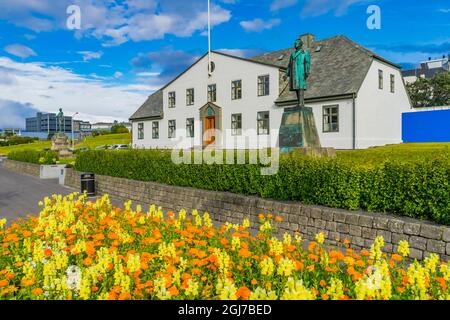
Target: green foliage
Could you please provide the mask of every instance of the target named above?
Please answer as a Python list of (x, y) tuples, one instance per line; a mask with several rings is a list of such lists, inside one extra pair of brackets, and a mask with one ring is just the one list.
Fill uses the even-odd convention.
[(15, 136), (10, 136), (4, 141), (0, 141), (0, 147), (9, 146), (19, 145), (23, 144), (27, 144), (35, 142), (39, 140), (38, 138), (27, 137)]
[(303, 156), (283, 155), (280, 159), (280, 166), (278, 174), (269, 176), (260, 175), (261, 164), (234, 165), (224, 164), (186, 164), (176, 165), (171, 161), (171, 151), (151, 150), (128, 150), (126, 151), (89, 151), (81, 153), (76, 157), (75, 170), (93, 172), (98, 174), (143, 181), (151, 181), (165, 184), (219, 191), (225, 191), (248, 195), (255, 195), (271, 199), (300, 201), (304, 203), (355, 210), (360, 209), (381, 212), (387, 212), (416, 218), (431, 220), (450, 226), (450, 154), (446, 153), (429, 159), (425, 158), (409, 162), (391, 160), (368, 166), (343, 158), (327, 159), (316, 159)]
[(124, 126), (126, 125), (120, 124), (114, 124), (111, 129), (111, 133), (115, 134), (122, 133), (129, 133), (129, 130)]
[(43, 151), (27, 150), (22, 151), (13, 151), (8, 154), (8, 159), (18, 161), (36, 164), (45, 165), (50, 165), (55, 164), (58, 160), (58, 156), (56, 152), (52, 151)]
[(442, 72), (437, 74), (431, 79), (418, 78), (416, 82), (408, 84), (406, 85), (413, 107), (417, 108), (439, 106), (446, 106), (450, 105), (450, 72)]

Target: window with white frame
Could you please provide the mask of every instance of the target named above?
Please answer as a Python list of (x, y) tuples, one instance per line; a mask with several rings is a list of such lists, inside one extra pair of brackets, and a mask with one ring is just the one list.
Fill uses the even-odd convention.
[(324, 106), (323, 109), (323, 132), (339, 132), (339, 106), (337, 105), (333, 105), (331, 106)]
[(235, 80), (237, 81), (232, 81), (231, 89), (232, 93), (231, 96), (232, 100), (242, 99), (242, 80)]
[(210, 84), (212, 85), (208, 85), (208, 102), (216, 102), (217, 96), (216, 88), (216, 84)]
[(392, 74), (390, 76), (390, 91), (391, 93), (395, 93), (395, 76), (396, 75)]
[(176, 104), (176, 92), (169, 92), (168, 96), (169, 104), (169, 108), (175, 108)]
[(231, 123), (232, 135), (234, 136), (238, 136), (242, 135), (242, 114), (232, 114), (231, 119)]
[(194, 105), (194, 89), (192, 88), (186, 90), (186, 104), (187, 106), (191, 106)]
[(258, 112), (257, 119), (257, 125), (258, 135), (268, 135), (269, 133), (269, 128), (270, 124), (269, 117), (269, 112), (267, 111), (263, 112)]
[(138, 139), (140, 140), (144, 139), (144, 123), (138, 123)]
[(188, 118), (186, 121), (186, 136), (189, 137), (194, 137), (194, 118)]
[(176, 136), (176, 120), (169, 120), (168, 123), (168, 137), (171, 138), (175, 138)]
[(159, 139), (159, 123), (158, 121), (154, 121), (153, 123), (152, 121), (152, 138), (155, 139)]
[(384, 89), (383, 88), (383, 72), (382, 70), (378, 70), (378, 85), (380, 90)]
[(270, 79), (269, 75), (258, 76), (258, 96), (268, 96), (270, 93)]

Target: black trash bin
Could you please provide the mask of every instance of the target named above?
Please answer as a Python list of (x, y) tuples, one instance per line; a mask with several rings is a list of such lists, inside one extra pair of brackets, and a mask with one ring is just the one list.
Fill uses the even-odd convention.
[(91, 197), (91, 196), (95, 196), (95, 174), (91, 173), (82, 173), (81, 176), (81, 193), (84, 193), (86, 190), (87, 195)]

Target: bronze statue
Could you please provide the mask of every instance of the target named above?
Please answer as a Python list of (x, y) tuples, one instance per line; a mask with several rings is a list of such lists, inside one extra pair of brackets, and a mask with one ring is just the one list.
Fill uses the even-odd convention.
[(57, 132), (64, 132), (64, 114), (61, 108), (60, 107), (58, 115), (56, 117), (57, 128)]
[(295, 41), (295, 51), (291, 55), (289, 64), (285, 74), (284, 79), (285, 81), (289, 76), (290, 80), (290, 91), (296, 91), (298, 104), (298, 107), (305, 107), (305, 92), (307, 89), (307, 80), (310, 74), (311, 65), (311, 61), (309, 52), (303, 48), (303, 42), (300, 38)]

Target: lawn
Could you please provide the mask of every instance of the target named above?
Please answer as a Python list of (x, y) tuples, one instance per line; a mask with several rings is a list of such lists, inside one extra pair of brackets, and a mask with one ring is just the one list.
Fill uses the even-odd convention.
[(94, 137), (87, 137), (83, 142), (76, 145), (76, 148), (84, 147), (88, 147), (92, 149), (103, 145), (127, 144), (131, 144), (131, 136), (130, 132), (125, 134), (115, 134), (105, 135)]
[(415, 162), (421, 159), (432, 159), (444, 156), (448, 156), (450, 152), (450, 143), (407, 143), (405, 144), (391, 145), (387, 146), (368, 148), (370, 149), (360, 150), (338, 151), (337, 154), (339, 158), (360, 164), (364, 164), (370, 166), (379, 164), (389, 160), (394, 160), (404, 162)]
[(15, 151), (37, 150), (41, 150), (45, 148), (50, 148), (51, 146), (51, 142), (49, 141), (39, 141), (34, 143), (17, 145), (4, 147), (0, 147), (0, 155), (8, 155), (10, 152)]
[[(83, 142), (76, 145), (76, 148), (83, 147), (88, 147), (92, 149), (98, 146), (104, 145), (127, 144), (131, 143), (131, 134), (115, 134), (105, 135), (94, 137), (90, 137), (86, 138)], [(32, 150), (39, 151), (43, 149), (51, 147), (51, 141), (39, 141), (34, 143), (19, 145), (4, 147), (0, 147), (0, 155), (7, 155), (13, 151), (19, 151)]]

